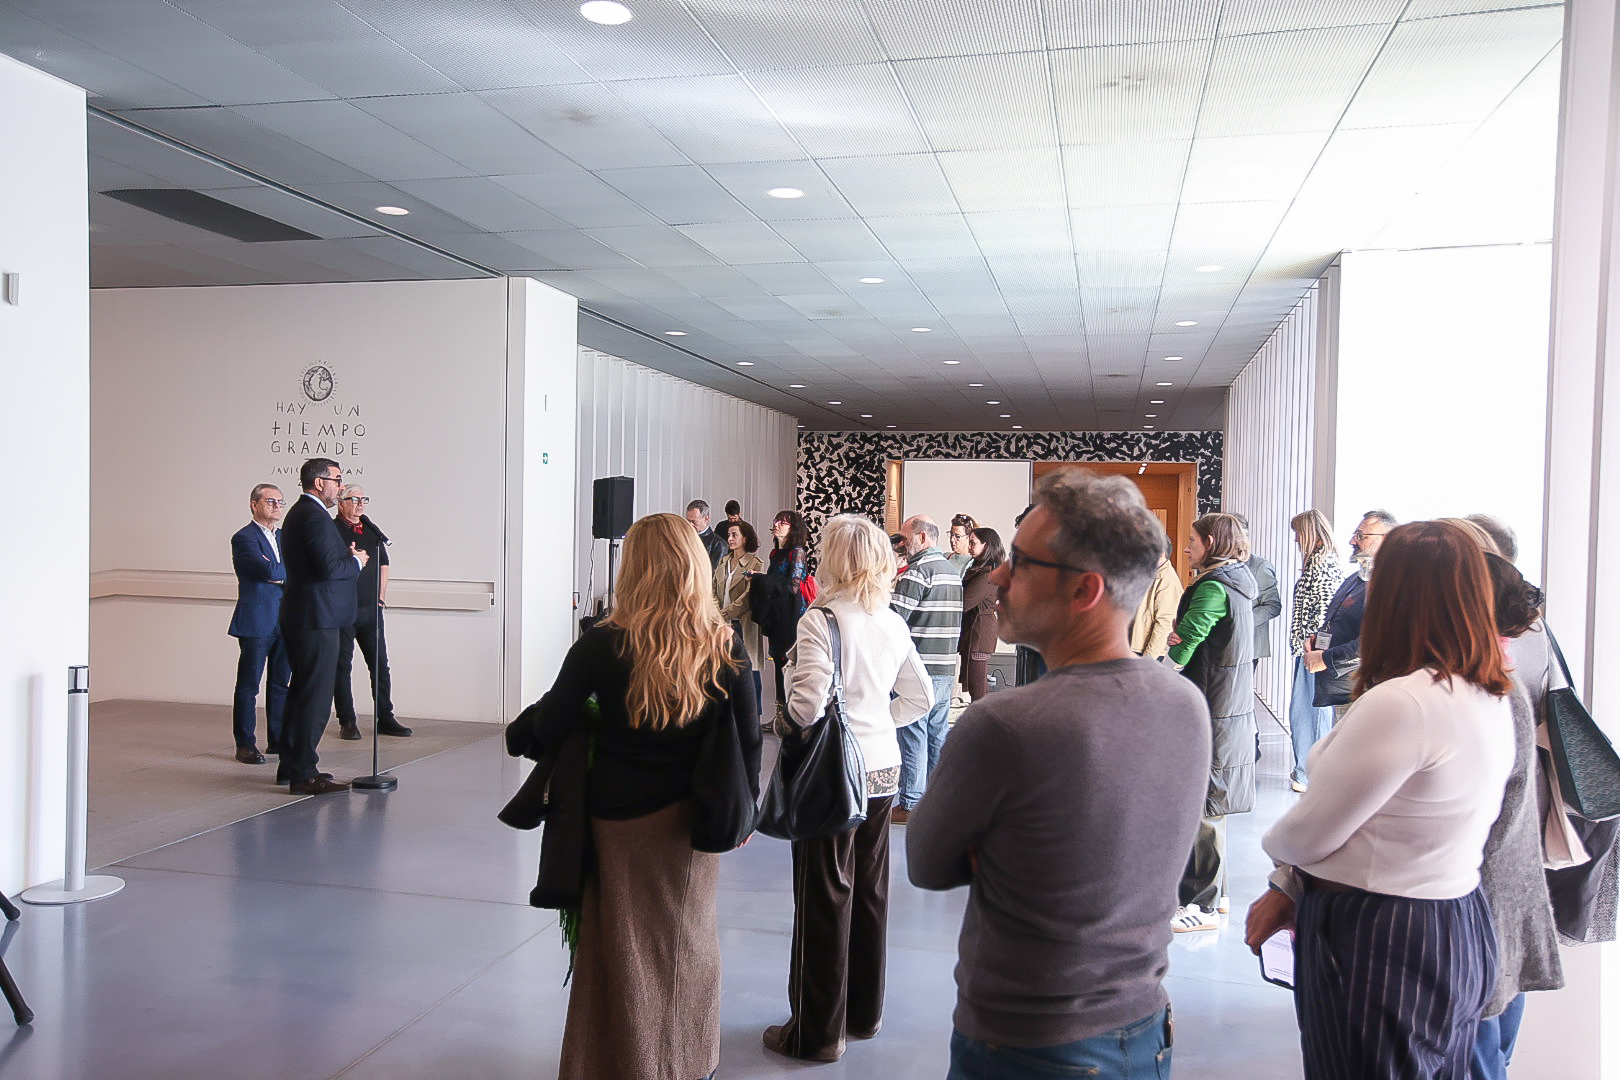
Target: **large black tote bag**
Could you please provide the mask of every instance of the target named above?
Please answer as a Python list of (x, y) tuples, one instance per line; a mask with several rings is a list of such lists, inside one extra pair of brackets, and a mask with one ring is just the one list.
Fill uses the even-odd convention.
[(804, 840), (841, 833), (865, 821), (867, 801), (866, 771), (863, 756), (847, 722), (841, 670), (841, 636), (834, 612), (822, 606), (829, 632), (833, 674), (830, 699), (820, 719), (802, 728), (788, 716), (789, 733), (783, 738), (776, 764), (761, 803), (757, 831), (781, 840)]
[(1572, 684), (1570, 670), (1556, 641), (1549, 631), (1548, 638), (1563, 674), (1565, 686), (1549, 691), (1545, 701), (1547, 732), (1551, 755), (1565, 803), (1570, 811), (1590, 821), (1603, 821), (1620, 816), (1620, 755), (1577, 696)]

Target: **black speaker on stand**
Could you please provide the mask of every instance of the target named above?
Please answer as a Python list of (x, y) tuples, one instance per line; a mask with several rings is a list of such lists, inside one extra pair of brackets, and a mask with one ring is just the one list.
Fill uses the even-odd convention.
[(627, 476), (597, 478), (593, 485), (593, 508), (592, 531), (593, 539), (609, 539), (609, 550), (607, 606), (611, 610), (615, 591), (619, 543), (633, 522), (634, 479)]

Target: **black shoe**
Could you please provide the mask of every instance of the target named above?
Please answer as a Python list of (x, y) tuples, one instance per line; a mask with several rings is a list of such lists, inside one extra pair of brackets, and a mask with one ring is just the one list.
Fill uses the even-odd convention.
[(253, 765), (266, 763), (266, 757), (254, 745), (236, 747), (235, 760), (241, 763)]
[(283, 749), (280, 743), (272, 741), (268, 743), (265, 749), (265, 754), (271, 756), (279, 756), (283, 753)]
[(413, 735), (413, 729), (401, 724), (394, 718), (377, 722), (377, 729), (380, 735), (396, 737), (409, 737)]
[(318, 775), (307, 780), (293, 783), (289, 786), (289, 793), (297, 795), (320, 795), (345, 792), (350, 791), (350, 785), (346, 783), (336, 782), (329, 777)]
[(362, 737), (356, 722), (355, 723), (340, 723), (340, 739), (347, 741), (359, 741)]
[(801, 1060), (822, 1063), (830, 1063), (838, 1061), (844, 1053), (844, 1045), (842, 1040), (834, 1046), (810, 1052), (795, 1053), (786, 1047), (786, 1025), (773, 1025), (766, 1028), (763, 1034), (762, 1041), (765, 1048), (770, 1051), (784, 1056)]

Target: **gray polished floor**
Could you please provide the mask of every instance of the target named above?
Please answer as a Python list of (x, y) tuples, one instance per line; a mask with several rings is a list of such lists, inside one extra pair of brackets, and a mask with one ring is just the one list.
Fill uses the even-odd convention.
[[(113, 898), (66, 908), (27, 907), (4, 956), (38, 1016), (31, 1028), (12, 1030), (0, 1012), (0, 1076), (7, 1080), (290, 1078), (450, 1077), (488, 1079), (554, 1077), (566, 999), (565, 958), (554, 916), (526, 907), (539, 838), (500, 827), (493, 816), (520, 775), (492, 737), (399, 769), (399, 791), (311, 798), (114, 865), (129, 886)], [(1177, 1016), (1175, 1075), (1182, 1078), (1294, 1078), (1300, 1075), (1291, 997), (1262, 981), (1235, 925), (1174, 940), (1169, 984)], [(724, 861), (720, 901), (725, 982), (722, 1078), (778, 1077), (808, 1068), (765, 1053), (759, 1032), (783, 1019), (790, 910), (787, 845), (759, 837)], [(887, 1018), (880, 1038), (851, 1046), (841, 1063), (815, 1067), (821, 1077), (943, 1078), (954, 993), (952, 970), (964, 893), (920, 893), (905, 882), (902, 845), (896, 845)], [(1281, 765), (1287, 743), (1269, 735), (1259, 812), (1231, 819), (1234, 905), (1240, 915), (1269, 868), (1258, 848), (1258, 834), (1288, 803)]]

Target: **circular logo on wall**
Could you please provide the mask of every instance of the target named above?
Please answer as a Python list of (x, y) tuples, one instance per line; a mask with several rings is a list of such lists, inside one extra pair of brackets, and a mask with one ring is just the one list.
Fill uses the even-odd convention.
[(301, 387), (304, 395), (314, 402), (320, 402), (329, 398), (335, 389), (335, 381), (332, 371), (324, 364), (315, 364), (306, 368), (302, 374)]

